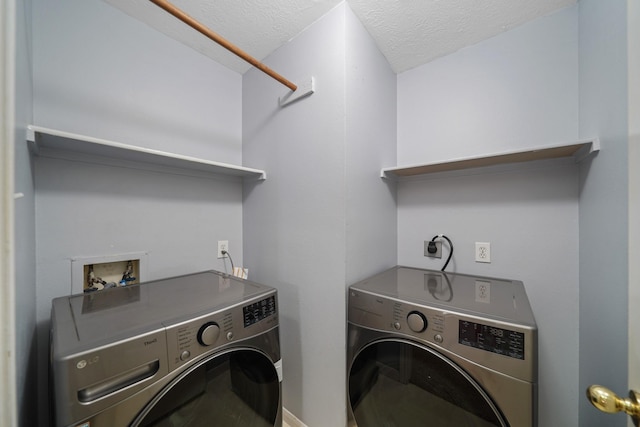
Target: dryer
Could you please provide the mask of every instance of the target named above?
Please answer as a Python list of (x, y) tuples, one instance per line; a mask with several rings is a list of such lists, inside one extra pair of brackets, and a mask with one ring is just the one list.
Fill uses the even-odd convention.
[(348, 427), (468, 426), (531, 427), (537, 425), (537, 329), (534, 317), (522, 282), (398, 266), (348, 287), (347, 373)]
[(270, 427), (282, 425), (281, 383), (282, 374), (276, 289), (214, 271), (193, 274), (91, 293), (54, 299), (52, 303), (51, 328), (51, 390), (55, 426), (111, 427), (116, 426), (249, 426)]

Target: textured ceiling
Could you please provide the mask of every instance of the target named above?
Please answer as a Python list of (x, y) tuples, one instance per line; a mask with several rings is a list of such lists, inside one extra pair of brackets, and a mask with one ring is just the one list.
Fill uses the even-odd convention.
[[(346, 0), (367, 29), (397, 74), (491, 37), (531, 20), (576, 3), (577, 0)], [(173, 0), (172, 3), (214, 31), (257, 59), (261, 60), (294, 37), (343, 0)], [(128, 14), (210, 57), (225, 66), (240, 73), (246, 72), (251, 66), (189, 27), (147, 0), (103, 0)]]

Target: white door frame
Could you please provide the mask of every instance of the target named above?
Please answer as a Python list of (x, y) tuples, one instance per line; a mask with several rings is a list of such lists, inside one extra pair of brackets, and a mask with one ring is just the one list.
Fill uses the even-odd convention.
[[(629, 162), (628, 166), (629, 176), (629, 238), (628, 263), (629, 267), (628, 326), (628, 384), (630, 390), (640, 391), (640, 243), (640, 190), (640, 171), (638, 167), (640, 163), (640, 23), (640, 3), (636, 0), (628, 0), (627, 4), (628, 28), (627, 42), (628, 56), (628, 94)], [(633, 423), (629, 417), (628, 425), (632, 427)]]
[(2, 32), (0, 36), (0, 181), (0, 351), (1, 358), (0, 363), (0, 426), (17, 426), (17, 411), (15, 361), (15, 323), (14, 222), (14, 178), (15, 78), (15, 33), (16, 17), (15, 0), (1, 0), (0, 5), (0, 27)]

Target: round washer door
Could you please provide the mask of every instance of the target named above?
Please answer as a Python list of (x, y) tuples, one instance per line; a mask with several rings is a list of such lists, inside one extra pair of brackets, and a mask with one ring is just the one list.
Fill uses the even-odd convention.
[(432, 349), (404, 340), (384, 340), (374, 342), (363, 349), (356, 357), (349, 372), (349, 401), (357, 427), (395, 426), (399, 427), (424, 426), (436, 427), (465, 426), (483, 427), (494, 426), (504, 427), (509, 426), (489, 397), (467, 373), (454, 363)]
[(250, 349), (237, 349), (212, 356), (195, 365), (172, 381), (140, 414), (131, 426), (144, 427), (148, 426), (171, 427), (227, 426), (231, 427), (242, 426), (271, 427), (275, 425), (280, 403), (280, 386), (277, 372), (272, 362), (263, 353)]

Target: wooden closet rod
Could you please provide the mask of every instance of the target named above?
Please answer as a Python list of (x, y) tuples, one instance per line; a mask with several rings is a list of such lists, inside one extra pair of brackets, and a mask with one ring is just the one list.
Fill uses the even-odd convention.
[(296, 85), (254, 58), (236, 46), (214, 32), (198, 21), (193, 18), (177, 7), (168, 1), (164, 0), (149, 0), (199, 32), (262, 71), (282, 84), (286, 86), (293, 91), (296, 91), (297, 87)]

